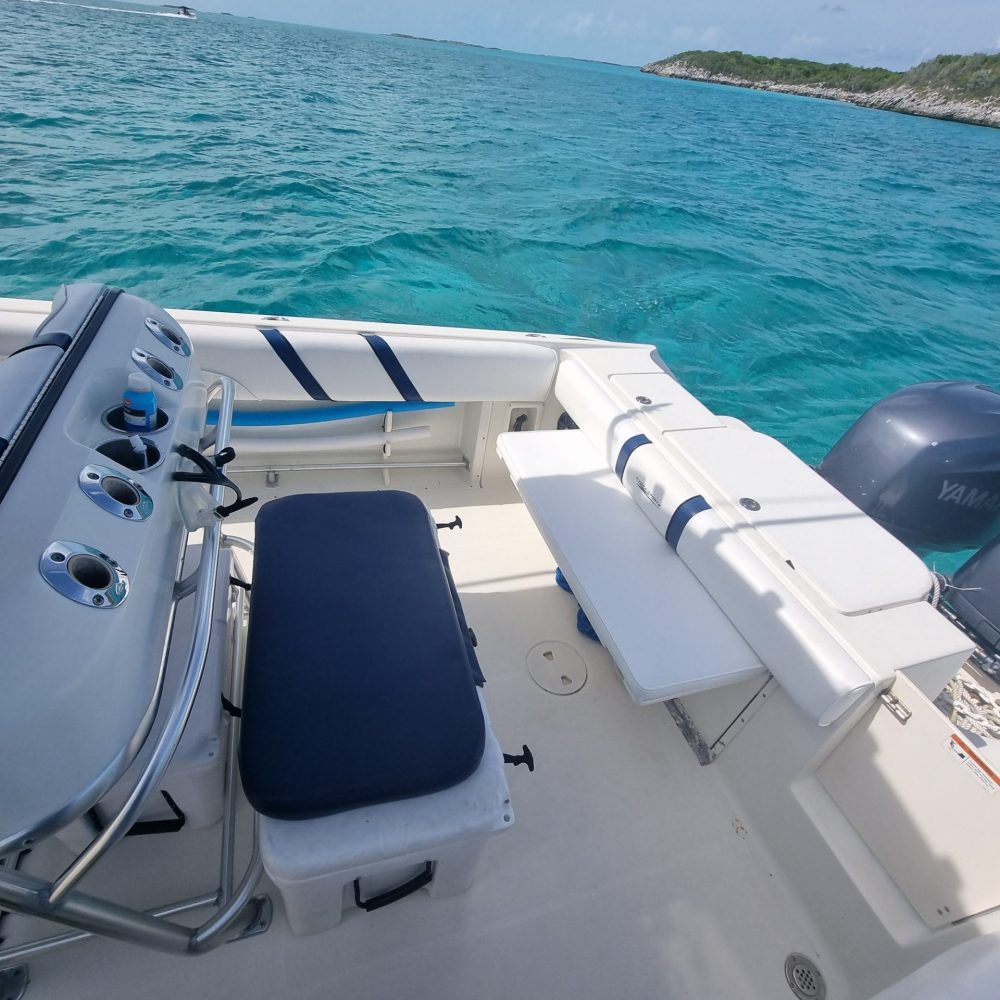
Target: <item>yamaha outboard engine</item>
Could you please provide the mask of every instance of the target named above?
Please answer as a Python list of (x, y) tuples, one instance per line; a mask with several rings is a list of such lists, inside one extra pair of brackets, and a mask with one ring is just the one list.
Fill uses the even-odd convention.
[(991, 653), (1000, 655), (1000, 537), (979, 551), (957, 571), (944, 593), (944, 600), (984, 648)]
[[(875, 404), (856, 421), (818, 466), (819, 473), (844, 495), (913, 550), (952, 551), (981, 547), (1000, 533), (1000, 393), (972, 382), (928, 382), (901, 389)], [(1000, 573), (1000, 552), (992, 565)]]

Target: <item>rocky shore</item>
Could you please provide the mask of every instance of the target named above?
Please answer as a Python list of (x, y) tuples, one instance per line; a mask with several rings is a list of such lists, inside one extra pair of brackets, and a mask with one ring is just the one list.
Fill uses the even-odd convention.
[(1000, 99), (976, 99), (952, 96), (947, 93), (904, 85), (888, 87), (868, 93), (851, 91), (827, 86), (782, 83), (771, 81), (755, 81), (713, 72), (678, 60), (663, 60), (642, 66), (641, 71), (661, 76), (678, 78), (848, 102), (865, 107), (914, 115), (1000, 128)]

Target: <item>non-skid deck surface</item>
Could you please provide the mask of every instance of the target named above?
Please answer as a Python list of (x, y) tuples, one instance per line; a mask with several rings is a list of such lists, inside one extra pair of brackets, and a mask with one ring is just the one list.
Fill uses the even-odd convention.
[[(468, 1000), (475, 998), (675, 998), (769, 1000), (790, 996), (782, 971), (785, 955), (799, 950), (824, 963), (830, 1000), (845, 996), (802, 912), (731, 807), (711, 768), (700, 768), (662, 706), (638, 707), (629, 700), (605, 651), (575, 630), (575, 602), (552, 583), (553, 561), (522, 505), (462, 508), (464, 531), (442, 532), (487, 679), (486, 697), (495, 730), (504, 749), (517, 753), (526, 742), (534, 753), (537, 770), (508, 769), (517, 825), (490, 843), (471, 892), (436, 901), (421, 893), (369, 915), (349, 908), (340, 927), (322, 935), (296, 938), (288, 930), (276, 897), (276, 918), (268, 933), (195, 959), (169, 957), (114, 942), (92, 941), (32, 961), (29, 999), (228, 997)], [(170, 883), (174, 871), (197, 871), (198, 855), (215, 851), (215, 832), (126, 842), (115, 881)], [(566, 643), (585, 660), (589, 676), (581, 690), (565, 697), (548, 693), (531, 681), (525, 657), (538, 643)], [(184, 890), (197, 888), (189, 874)]]

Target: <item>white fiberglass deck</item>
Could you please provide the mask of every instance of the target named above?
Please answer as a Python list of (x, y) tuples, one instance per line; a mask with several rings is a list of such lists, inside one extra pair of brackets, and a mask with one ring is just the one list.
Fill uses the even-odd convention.
[[(605, 650), (576, 632), (574, 600), (553, 584), (554, 561), (522, 505), (439, 507), (439, 521), (461, 513), (464, 531), (442, 532), (487, 679), (486, 698), (494, 727), (504, 750), (516, 753), (527, 742), (534, 754), (537, 770), (507, 768), (517, 819), (514, 829), (490, 842), (471, 892), (435, 901), (422, 892), (370, 915), (350, 908), (340, 926), (320, 936), (294, 937), (287, 928), (275, 893), (276, 917), (268, 933), (194, 959), (166, 956), (107, 940), (93, 940), (31, 960), (31, 999), (122, 996), (174, 1000), (178, 997), (413, 998), (594, 998), (625, 997), (772, 1000), (790, 995), (783, 976), (784, 958), (801, 951), (821, 964), (831, 1000), (852, 996), (831, 957), (810, 931), (810, 922), (730, 801), (712, 768), (700, 767), (662, 704), (640, 708), (629, 699)], [(206, 831), (126, 840), (84, 885), (85, 890), (117, 889), (116, 896), (148, 907), (214, 886), (218, 827)], [(525, 668), (528, 651), (542, 643), (565, 642), (586, 661), (588, 676), (584, 688), (569, 696), (551, 695), (534, 684)], [(19, 920), (8, 928), (13, 945)]]

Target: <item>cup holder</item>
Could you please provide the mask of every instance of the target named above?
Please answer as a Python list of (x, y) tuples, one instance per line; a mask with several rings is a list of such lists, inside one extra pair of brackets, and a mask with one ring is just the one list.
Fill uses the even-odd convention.
[(184, 357), (188, 357), (192, 354), (189, 340), (180, 328), (168, 322), (163, 322), (149, 316), (145, 320), (145, 325), (148, 331), (170, 350)]
[(50, 544), (41, 557), (39, 567), (42, 576), (52, 587), (64, 596), (84, 605), (97, 608), (113, 608), (118, 606), (127, 598), (129, 587), (128, 575), (114, 559), (97, 549), (79, 542), (57, 541)]
[(144, 472), (152, 469), (159, 465), (163, 457), (155, 442), (145, 435), (141, 435), (141, 440), (146, 448), (145, 455), (138, 453), (133, 447), (129, 437), (121, 437), (107, 441), (97, 447), (97, 452), (114, 462), (134, 472)]
[[(102, 423), (110, 429), (122, 433), (135, 433), (132, 429), (128, 428), (125, 423), (123, 406), (119, 405), (108, 410), (102, 414)], [(170, 422), (169, 416), (161, 407), (156, 410), (156, 426), (148, 431), (141, 432), (144, 434), (156, 433), (164, 429)]]
[(127, 520), (142, 521), (148, 519), (153, 511), (153, 501), (142, 485), (119, 472), (105, 466), (97, 465), (87, 465), (79, 474), (79, 484), (84, 493), (99, 506), (110, 513)]
[(172, 390), (180, 390), (183, 386), (183, 379), (173, 367), (154, 355), (136, 347), (131, 351), (131, 357), (136, 366), (156, 384)]

